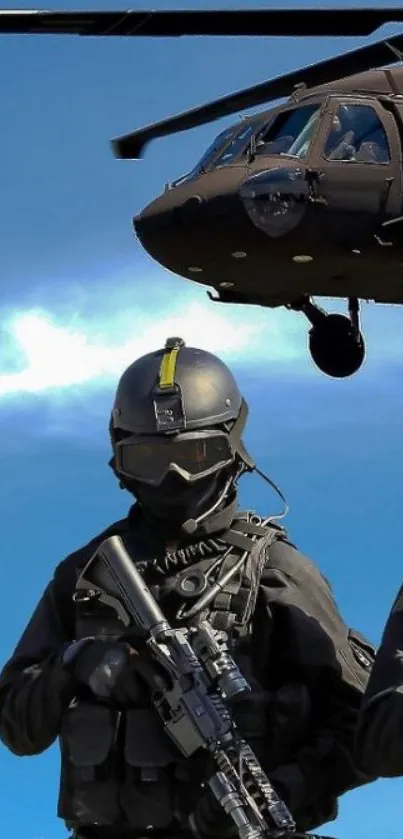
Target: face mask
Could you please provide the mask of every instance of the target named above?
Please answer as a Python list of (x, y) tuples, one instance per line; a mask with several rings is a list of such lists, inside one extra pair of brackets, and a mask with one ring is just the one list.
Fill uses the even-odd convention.
[(191, 484), (182, 479), (177, 473), (169, 473), (158, 487), (152, 486), (138, 482), (133, 486), (132, 491), (149, 518), (178, 527), (188, 520), (197, 518), (213, 504), (221, 487), (220, 472)]

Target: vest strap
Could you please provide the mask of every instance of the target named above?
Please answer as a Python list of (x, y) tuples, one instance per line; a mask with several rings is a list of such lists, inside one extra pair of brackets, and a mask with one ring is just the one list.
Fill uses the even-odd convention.
[(278, 526), (258, 524), (248, 519), (235, 519), (230, 530), (223, 534), (221, 540), (237, 549), (225, 558), (221, 566), (217, 580), (218, 583), (239, 560), (239, 551), (247, 553), (244, 562), (216, 596), (209, 608), (209, 619), (215, 629), (220, 629), (240, 638), (249, 634), (249, 626), (256, 604), (261, 576), (268, 559), (267, 552), (271, 544), (278, 539), (286, 538), (286, 531)]

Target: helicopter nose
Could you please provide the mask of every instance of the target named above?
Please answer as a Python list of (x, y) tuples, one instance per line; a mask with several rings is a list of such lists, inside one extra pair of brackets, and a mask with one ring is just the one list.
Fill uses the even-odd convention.
[(245, 225), (245, 210), (238, 194), (238, 188), (241, 175), (238, 168), (236, 173), (226, 172), (222, 177), (222, 187), (218, 195), (216, 180), (207, 175), (187, 184), (174, 187), (152, 202), (133, 220), (134, 231), (142, 246), (151, 257), (164, 267), (176, 274), (192, 279), (197, 279), (196, 274), (197, 270), (206, 277), (209, 263), (220, 259), (220, 255), (239, 250), (239, 228)]
[(210, 209), (208, 199), (198, 194), (187, 196), (181, 199), (174, 188), (171, 193), (163, 195), (152, 202), (133, 220), (134, 231), (142, 246), (150, 256), (162, 265), (177, 272), (182, 261), (186, 262), (187, 251), (192, 249), (193, 254), (197, 253), (199, 240), (203, 237), (205, 245), (205, 225), (209, 223), (209, 215)]
[(184, 228), (191, 226), (201, 220), (203, 208), (205, 201), (201, 195), (192, 196), (180, 203), (172, 200), (172, 196), (168, 194), (160, 197), (151, 202), (140, 214), (133, 219), (133, 228), (141, 244), (150, 255), (156, 258), (155, 247), (159, 248), (159, 243), (164, 241), (167, 234), (171, 237), (174, 231), (183, 232)]

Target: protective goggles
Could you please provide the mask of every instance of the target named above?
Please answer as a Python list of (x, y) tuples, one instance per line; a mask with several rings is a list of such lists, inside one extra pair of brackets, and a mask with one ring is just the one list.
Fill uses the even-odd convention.
[(197, 481), (232, 463), (235, 457), (229, 436), (221, 431), (212, 430), (200, 432), (185, 432), (172, 437), (142, 436), (130, 436), (118, 442), (115, 447), (116, 468), (119, 473), (129, 478), (150, 484), (158, 485), (170, 471), (177, 473), (190, 483)]

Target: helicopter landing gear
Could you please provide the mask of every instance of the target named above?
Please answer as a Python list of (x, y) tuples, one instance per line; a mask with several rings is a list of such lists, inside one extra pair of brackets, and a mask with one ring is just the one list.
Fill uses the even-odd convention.
[(312, 325), (309, 334), (309, 347), (312, 358), (317, 367), (324, 373), (334, 378), (343, 378), (353, 375), (360, 369), (365, 357), (365, 343), (360, 330), (359, 313), (359, 301), (355, 298), (348, 298), (349, 317), (336, 313), (328, 314), (307, 297), (288, 307), (294, 310), (303, 312)]

